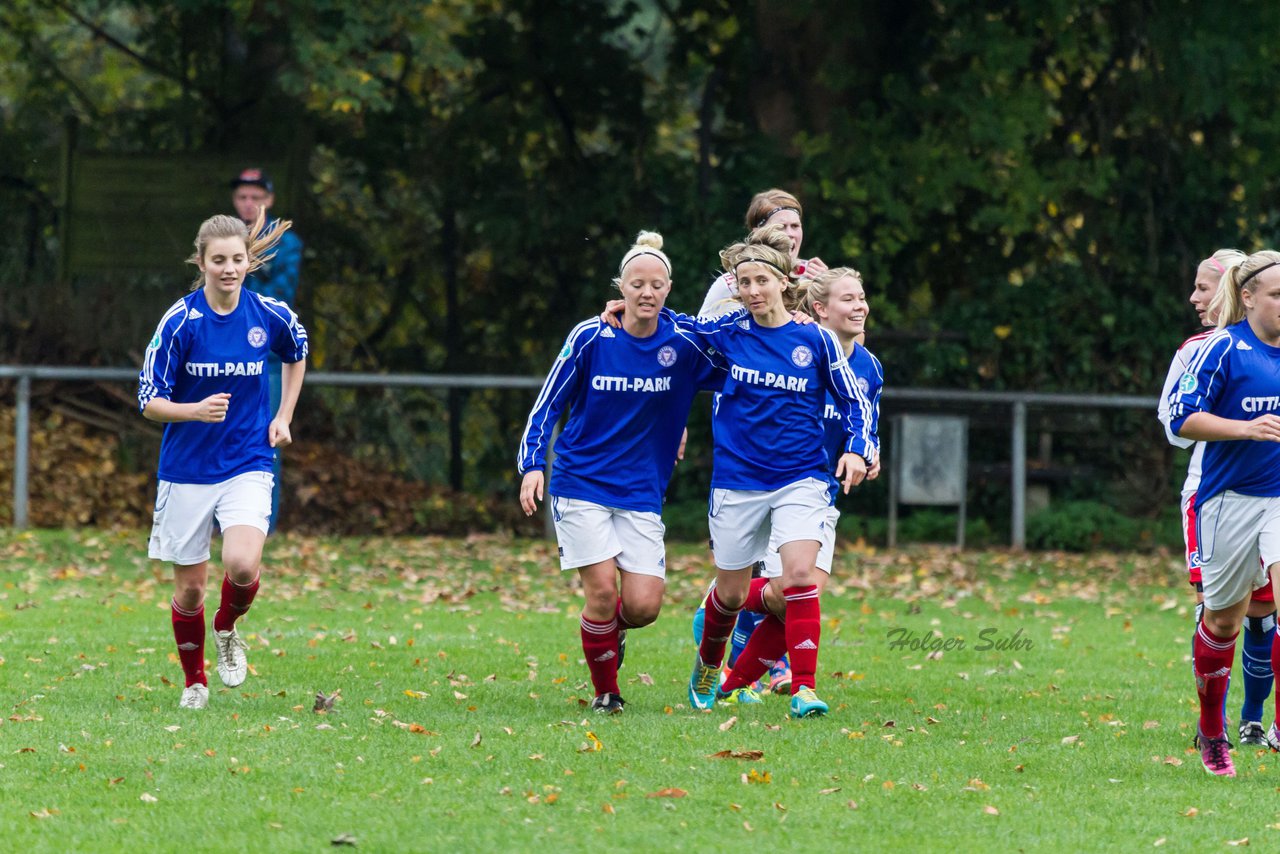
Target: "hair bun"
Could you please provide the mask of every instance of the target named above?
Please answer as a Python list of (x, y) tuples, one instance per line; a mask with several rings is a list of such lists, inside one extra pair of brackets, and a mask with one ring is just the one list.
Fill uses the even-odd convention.
[(661, 233), (641, 230), (638, 234), (634, 243), (634, 247), (646, 247), (658, 250), (662, 250), (664, 241)]

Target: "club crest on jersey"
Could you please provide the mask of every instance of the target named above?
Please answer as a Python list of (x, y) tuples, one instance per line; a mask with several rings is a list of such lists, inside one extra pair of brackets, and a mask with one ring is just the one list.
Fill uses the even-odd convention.
[(161, 346), (161, 338), (158, 332), (153, 336), (149, 345), (149, 349), (156, 350)]
[(869, 383), (865, 377), (857, 377), (856, 381), (859, 388), (864, 396), (869, 395)]
[(1198, 384), (1195, 374), (1188, 372), (1183, 374), (1179, 382), (1179, 392), (1183, 394), (1187, 394), (1195, 391)]
[(262, 327), (254, 326), (249, 331), (247, 337), (248, 343), (255, 348), (259, 348), (265, 345), (267, 340), (267, 336), (266, 332)]
[(807, 347), (802, 345), (797, 347), (792, 351), (791, 358), (794, 364), (798, 367), (803, 368), (807, 367), (813, 363), (813, 352)]
[(676, 351), (671, 346), (664, 346), (658, 351), (657, 358), (659, 364), (663, 367), (670, 367), (676, 363), (677, 359)]

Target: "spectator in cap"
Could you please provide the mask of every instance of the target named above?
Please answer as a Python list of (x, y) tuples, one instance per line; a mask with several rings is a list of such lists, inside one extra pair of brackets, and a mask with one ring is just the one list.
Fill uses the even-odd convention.
[[(244, 286), (260, 295), (293, 306), (296, 302), (302, 256), (303, 243), (293, 230), (284, 232), (273, 256), (245, 278)], [(252, 228), (262, 208), (267, 211), (264, 229), (271, 230), (278, 219), (269, 212), (274, 202), (274, 183), (262, 168), (252, 167), (241, 170), (229, 183), (237, 216)], [(279, 405), (281, 390), (282, 362), (272, 352), (268, 360), (270, 403), (273, 412)], [(274, 482), (270, 523), (273, 531), (279, 517), (281, 485), (281, 454), (278, 448), (274, 456)]]

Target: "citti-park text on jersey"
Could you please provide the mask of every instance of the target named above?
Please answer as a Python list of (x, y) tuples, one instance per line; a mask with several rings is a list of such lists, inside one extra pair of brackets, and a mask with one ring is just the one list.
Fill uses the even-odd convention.
[(755, 385), (762, 385), (783, 390), (804, 393), (807, 389), (808, 378), (803, 378), (770, 372), (766, 372), (734, 365), (731, 369), (731, 377), (737, 381)]
[(592, 389), (600, 391), (643, 392), (666, 392), (671, 390), (671, 377), (634, 377), (596, 376), (591, 380)]
[(1242, 401), (1242, 408), (1245, 413), (1270, 412), (1280, 409), (1280, 396), (1260, 396), (1256, 397), (1245, 397)]
[(262, 375), (264, 370), (265, 361), (247, 362), (228, 362), (223, 363), (211, 362), (188, 362), (185, 367), (188, 374), (199, 377), (253, 376)]

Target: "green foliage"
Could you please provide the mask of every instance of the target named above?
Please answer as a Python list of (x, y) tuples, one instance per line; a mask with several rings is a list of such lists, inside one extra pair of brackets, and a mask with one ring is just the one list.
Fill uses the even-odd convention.
[(1027, 546), (1033, 549), (1060, 550), (1089, 552), (1101, 550), (1146, 550), (1156, 548), (1181, 549), (1179, 521), (1171, 516), (1174, 509), (1157, 519), (1133, 519), (1120, 514), (1112, 507), (1096, 501), (1072, 501), (1056, 504), (1048, 509), (1029, 516), (1026, 522)]

